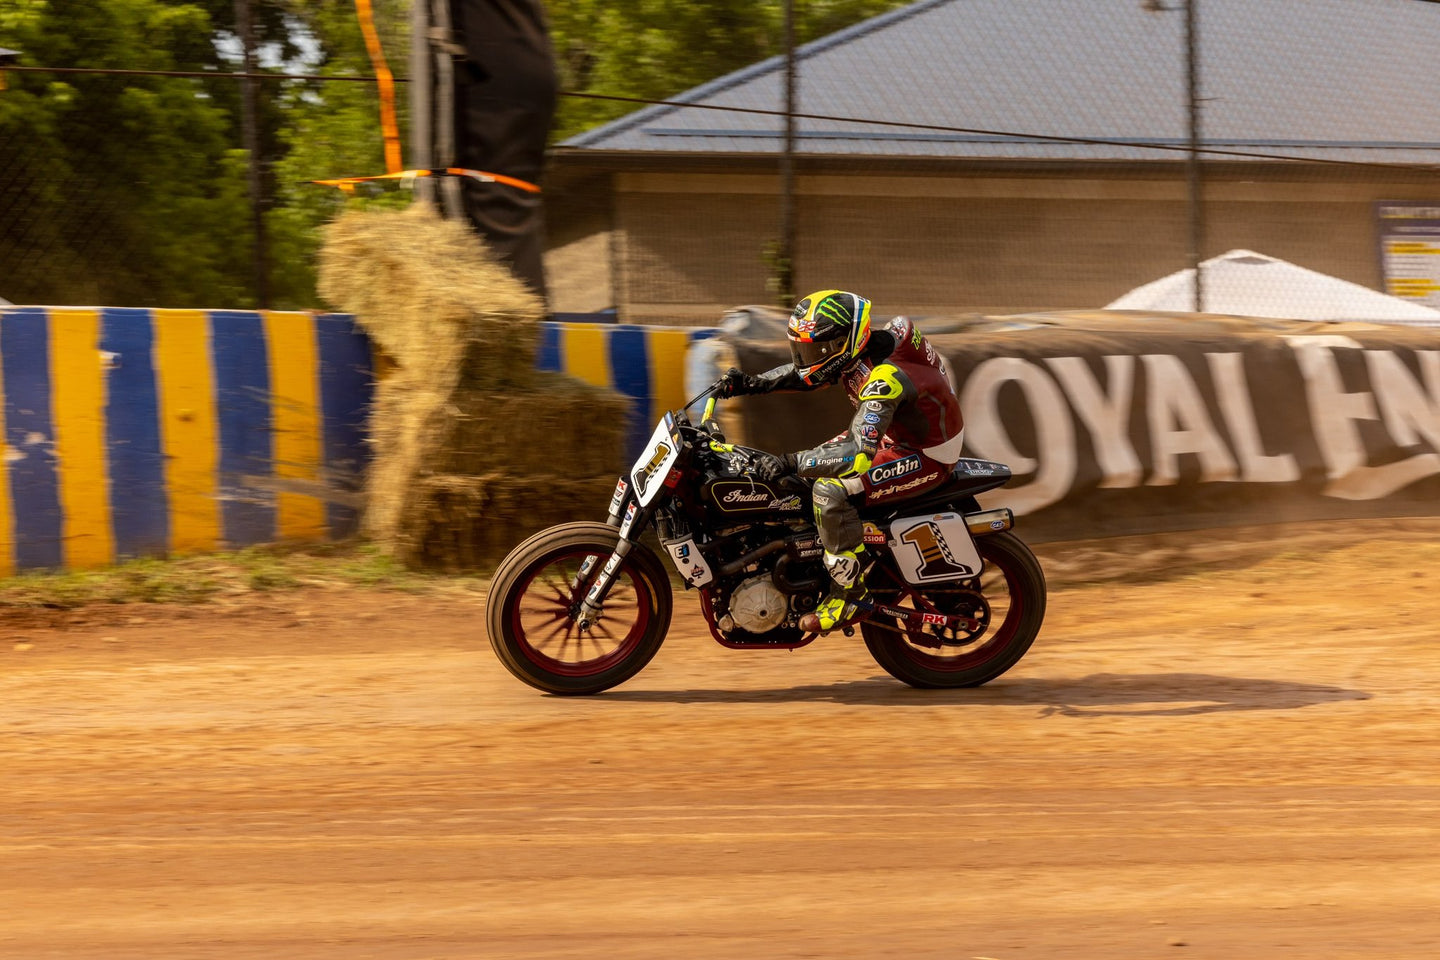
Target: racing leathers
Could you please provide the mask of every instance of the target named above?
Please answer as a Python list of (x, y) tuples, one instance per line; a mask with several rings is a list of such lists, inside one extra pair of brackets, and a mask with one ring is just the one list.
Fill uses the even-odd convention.
[[(825, 444), (784, 457), (801, 477), (814, 478), (813, 495), (817, 525), (829, 574), (842, 591), (858, 585), (864, 531), (855, 500), (870, 504), (901, 501), (921, 495), (943, 483), (961, 454), (964, 421), (948, 365), (907, 317), (895, 317), (885, 329), (873, 332), (863, 355), (839, 377), (856, 411), (848, 429)], [(737, 394), (759, 394), (782, 390), (808, 391), (819, 387), (805, 384), (790, 363), (760, 375), (747, 377), (733, 390)]]

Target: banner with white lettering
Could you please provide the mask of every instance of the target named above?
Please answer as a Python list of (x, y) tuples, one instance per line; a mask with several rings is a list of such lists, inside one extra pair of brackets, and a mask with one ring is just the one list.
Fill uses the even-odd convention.
[[(1322, 324), (1207, 317), (1146, 316), (1096, 313), (977, 320), (967, 332), (939, 334), (929, 339), (954, 368), (966, 423), (964, 455), (1006, 462), (1016, 474), (1008, 486), (981, 498), (987, 506), (1007, 505), (1026, 518), (1027, 537), (1050, 540), (1281, 521), (1440, 514), (1440, 331), (1364, 324)], [(842, 430), (851, 413), (842, 389), (806, 394), (780, 394), (741, 400), (746, 443), (779, 452), (810, 447)], [(759, 372), (789, 359), (784, 343), (733, 345), (745, 371)]]

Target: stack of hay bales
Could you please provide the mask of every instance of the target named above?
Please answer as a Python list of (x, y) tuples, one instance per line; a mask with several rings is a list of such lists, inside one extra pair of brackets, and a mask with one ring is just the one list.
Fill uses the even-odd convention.
[(429, 204), (417, 203), (405, 210), (350, 210), (330, 226), (319, 260), (319, 291), (326, 300), (354, 316), (386, 358), (370, 417), (371, 461), (362, 531), (408, 565), (453, 570), (485, 565), (540, 528), (569, 520), (602, 518), (621, 463), (626, 398), (563, 376), (534, 370), (543, 306), (463, 222), (442, 219)]

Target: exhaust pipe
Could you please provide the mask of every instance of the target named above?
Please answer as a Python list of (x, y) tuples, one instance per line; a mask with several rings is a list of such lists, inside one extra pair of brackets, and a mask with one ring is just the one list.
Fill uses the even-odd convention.
[(1013, 511), (1009, 508), (998, 508), (968, 515), (964, 517), (968, 529), (972, 536), (981, 536), (1012, 529), (1014, 521)]

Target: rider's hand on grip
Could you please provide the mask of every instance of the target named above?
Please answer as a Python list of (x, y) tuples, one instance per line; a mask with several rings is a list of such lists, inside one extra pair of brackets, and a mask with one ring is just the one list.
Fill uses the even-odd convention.
[(759, 478), (768, 481), (773, 481), (794, 473), (796, 469), (796, 459), (793, 453), (782, 456), (777, 456), (767, 453), (762, 453), (756, 456), (752, 471)]
[(721, 399), (727, 399), (743, 394), (747, 376), (739, 368), (731, 367), (721, 379), (714, 392), (715, 396)]
[(724, 399), (756, 393), (765, 392), (765, 382), (762, 378), (749, 375), (737, 368), (731, 367), (722, 378), (714, 393), (719, 399)]

